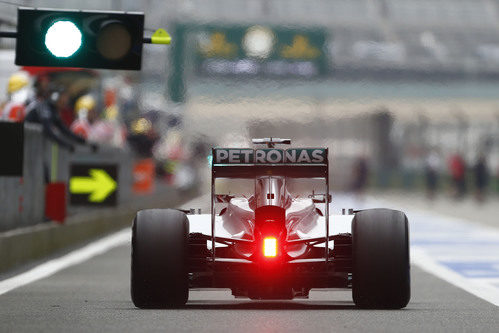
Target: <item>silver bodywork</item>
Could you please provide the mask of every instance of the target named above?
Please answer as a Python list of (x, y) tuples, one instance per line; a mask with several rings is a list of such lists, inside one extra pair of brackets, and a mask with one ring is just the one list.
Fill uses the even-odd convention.
[[(288, 191), (285, 177), (276, 176), (255, 178), (255, 194), (249, 198), (241, 197), (231, 198), (223, 209), (215, 217), (215, 235), (222, 237), (252, 240), (255, 223), (255, 208), (268, 205), (273, 205), (285, 208), (286, 215), (287, 240), (292, 240), (325, 236), (324, 231), (326, 222), (324, 205), (316, 205), (311, 198), (306, 198), (295, 196)], [(189, 215), (191, 232), (198, 232), (211, 236), (210, 226), (210, 215)], [(335, 219), (334, 227), (330, 231), (330, 235), (349, 232), (353, 215), (337, 215), (329, 217)], [(288, 248), (288, 254), (293, 257), (299, 257), (306, 249), (306, 245), (298, 244)], [(250, 256), (250, 248), (242, 243), (238, 243), (233, 247), (243, 256)]]

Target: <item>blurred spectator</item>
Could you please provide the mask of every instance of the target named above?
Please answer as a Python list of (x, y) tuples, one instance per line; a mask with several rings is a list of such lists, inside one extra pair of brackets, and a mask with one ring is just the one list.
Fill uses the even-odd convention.
[(449, 168), (453, 184), (454, 198), (461, 198), (465, 195), (466, 191), (466, 165), (464, 160), (460, 154), (456, 153), (450, 157), (449, 164)]
[(367, 187), (368, 175), (369, 171), (367, 158), (363, 156), (359, 157), (355, 163), (353, 170), (353, 182), (351, 188), (352, 191), (358, 195), (362, 195)]
[(126, 140), (126, 128), (122, 122), (120, 113), (117, 105), (116, 104), (116, 95), (114, 91), (110, 89), (106, 89), (104, 96), (105, 107), (102, 118), (95, 121), (95, 123), (91, 126), (89, 138), (92, 141), (102, 143), (106, 143), (113, 146), (122, 148), (125, 144)]
[(70, 96), (67, 90), (63, 90), (60, 94), (59, 98), (57, 102), (56, 107), (60, 117), (61, 117), (62, 122), (69, 128), (73, 122), (75, 118), (73, 109), (70, 104), (69, 102), (70, 100)]
[(45, 75), (39, 75), (36, 79), (34, 84), (34, 88), (36, 97), (35, 98), (39, 100), (46, 99), (48, 99), (51, 91), (51, 87), (50, 80), (49, 76)]
[(159, 139), (159, 136), (153, 128), (151, 122), (147, 119), (142, 117), (132, 122), (131, 129), (131, 133), (129, 134), (127, 139), (130, 145), (139, 157), (144, 158), (148, 158), (153, 156), (153, 148), (156, 143)]
[(429, 199), (433, 199), (435, 195), (438, 186), (439, 178), (439, 171), (441, 167), (441, 161), (440, 156), (436, 150), (432, 149), (428, 155), (425, 161), (425, 174), (427, 195)]
[(90, 95), (85, 95), (78, 98), (75, 104), (75, 111), (77, 118), (73, 122), (70, 127), (72, 132), (77, 135), (85, 139), (88, 139), (90, 133), (90, 129), (91, 123), (95, 116), (95, 109), (96, 103), (94, 98)]
[(478, 158), (476, 163), (473, 168), (476, 200), (480, 202), (483, 202), (485, 198), (485, 193), (488, 186), (489, 180), (489, 175), (487, 167), (485, 155), (481, 153)]
[(116, 91), (113, 89), (107, 88), (109, 89), (105, 89), (104, 94), (104, 104), (106, 108), (109, 107), (114, 106), (117, 104), (116, 101)]
[(86, 140), (72, 133), (63, 123), (57, 111), (56, 106), (60, 93), (54, 92), (50, 98), (46, 99), (39, 95), (37, 99), (36, 99), (28, 105), (27, 110), (26, 122), (38, 123), (42, 125), (44, 134), (45, 135), (52, 140), (56, 142), (61, 146), (74, 152), (74, 144), (85, 144)]
[(113, 146), (122, 148), (124, 146), (126, 137), (126, 129), (122, 122), (120, 121), (119, 117), (119, 113), (118, 109), (116, 105), (112, 105), (105, 109), (103, 115), (103, 119), (99, 119), (91, 126), (89, 139), (94, 142), (105, 143)]
[(0, 119), (5, 120), (16, 122), (22, 122), (26, 115), (26, 101), (28, 100), (30, 93), (29, 79), (28, 75), (24, 72), (18, 72), (10, 76), (7, 87), (8, 97), (7, 102), (3, 108)]

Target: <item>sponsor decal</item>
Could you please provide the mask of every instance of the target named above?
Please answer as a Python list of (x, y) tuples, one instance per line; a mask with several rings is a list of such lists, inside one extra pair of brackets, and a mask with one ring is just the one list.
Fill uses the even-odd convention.
[(248, 149), (226, 148), (216, 148), (214, 151), (214, 164), (321, 164), (326, 163), (326, 148), (304, 148), (282, 149), (266, 148), (268, 149)]

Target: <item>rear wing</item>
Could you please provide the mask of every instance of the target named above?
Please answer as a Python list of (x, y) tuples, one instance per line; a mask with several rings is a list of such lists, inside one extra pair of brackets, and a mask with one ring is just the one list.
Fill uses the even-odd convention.
[(292, 148), (288, 149), (266, 148), (262, 149), (240, 148), (214, 148), (212, 151), (212, 176), (215, 178), (253, 178), (257, 176), (270, 175), (276, 175), (297, 178), (328, 178), (328, 148)]
[[(215, 217), (216, 213), (215, 204), (216, 199), (215, 186), (215, 182), (216, 178), (253, 178), (257, 176), (282, 176), (296, 178), (321, 178), (325, 180), (324, 185), (325, 221), (325, 262), (326, 266), (329, 256), (329, 204), (330, 200), (329, 191), (328, 148), (299, 148), (279, 149), (271, 147), (271, 148), (256, 149), (246, 148), (212, 148), (212, 155), (211, 203), (211, 229), (212, 261), (215, 262), (216, 258), (215, 247), (216, 240), (215, 231)], [(271, 137), (270, 142), (271, 144), (284, 142), (277, 142)], [(270, 144), (262, 139), (262, 142), (255, 142), (258, 144)]]

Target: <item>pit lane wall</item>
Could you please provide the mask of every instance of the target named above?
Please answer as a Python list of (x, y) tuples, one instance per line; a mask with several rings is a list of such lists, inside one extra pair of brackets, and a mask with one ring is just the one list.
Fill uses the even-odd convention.
[[(26, 123), (24, 133), (24, 154), (23, 177), (0, 177), (0, 273), (63, 251), (115, 230), (130, 226), (134, 215), (138, 210), (148, 208), (175, 207), (198, 194), (196, 185), (188, 189), (179, 190), (162, 182), (156, 182), (154, 189), (150, 194), (137, 194), (132, 191), (133, 181), (133, 167), (135, 159), (131, 152), (126, 150), (102, 146), (94, 153), (87, 147), (79, 147), (72, 153), (58, 146), (44, 137), (40, 126)], [(113, 164), (118, 166), (117, 203), (114, 207), (71, 206), (69, 200), (68, 185), (71, 164)], [(67, 217), (63, 224), (48, 221), (45, 215), (45, 190), (47, 182), (60, 182), (66, 184), (66, 199)]]
[(137, 210), (157, 207), (172, 208), (179, 207), (182, 203), (198, 195), (197, 188), (192, 188), (187, 191), (179, 192), (171, 188), (166, 188), (158, 195), (153, 197), (149, 196), (132, 202), (118, 208), (106, 208), (99, 210), (92, 210), (88, 212), (70, 216), (63, 225), (52, 223), (41, 223), (31, 226), (15, 229), (0, 233), (0, 274), (37, 261), (55, 255), (86, 243), (101, 236), (120, 229), (130, 227)]
[(45, 196), (44, 167), (44, 157), (45, 147), (49, 144), (43, 136), (41, 127), (26, 123), (24, 133), (24, 152), (23, 177), (10, 177), (0, 176), (0, 231), (26, 226), (42, 222), (44, 218)]
[[(97, 152), (93, 152), (87, 147), (77, 146), (76, 151), (72, 153), (44, 137), (40, 126), (35, 124), (25, 124), (24, 139), (24, 152), (23, 177), (8, 177), (0, 176), (0, 211), (2, 212), (0, 220), (0, 232), (8, 230), (37, 224), (43, 222), (45, 218), (45, 183), (61, 183), (68, 184), (71, 164), (91, 164), (116, 165), (118, 170), (117, 197), (117, 206), (122, 205), (132, 200), (132, 185), (133, 181), (132, 172), (134, 159), (130, 152), (121, 149), (104, 146), (100, 146)], [(66, 186), (66, 209), (68, 216), (84, 211), (88, 211), (88, 207), (79, 208), (69, 205), (69, 194)]]

